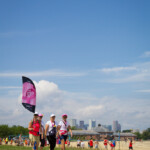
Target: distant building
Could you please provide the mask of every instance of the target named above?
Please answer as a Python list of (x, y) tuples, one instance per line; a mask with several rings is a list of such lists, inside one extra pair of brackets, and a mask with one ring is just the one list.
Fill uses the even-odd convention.
[(103, 127), (109, 129), (107, 130), (112, 131), (112, 125), (102, 125)]
[[(116, 140), (117, 139), (120, 137), (120, 139), (124, 141), (126, 139), (131, 139), (135, 140), (137, 137), (137, 136), (131, 133), (123, 133), (117, 134), (119, 133), (114, 133), (111, 131), (107, 131), (109, 130), (101, 126), (97, 126), (99, 127), (96, 127), (92, 130), (73, 130), (72, 133), (73, 131), (73, 136), (77, 136), (83, 138), (83, 135), (87, 141), (88, 140), (92, 138), (95, 139), (100, 140), (104, 140), (106, 138), (110, 140), (112, 140), (113, 136)], [(71, 132), (67, 133), (70, 134), (70, 133)]]
[(118, 121), (113, 121), (113, 131), (116, 132), (118, 127)]
[(121, 126), (118, 122), (118, 126), (117, 131), (121, 131)]
[(77, 127), (76, 119), (70, 119), (69, 122), (71, 127)]
[(113, 121), (113, 130), (114, 132), (121, 131), (121, 125), (117, 122), (119, 121)]
[(96, 121), (95, 120), (91, 120), (90, 118), (89, 123), (88, 131), (89, 130), (91, 130), (96, 127)]
[(89, 124), (85, 124), (84, 127), (85, 130), (87, 130), (89, 126)]
[(79, 121), (79, 128), (84, 129), (84, 121), (82, 120), (83, 121)]

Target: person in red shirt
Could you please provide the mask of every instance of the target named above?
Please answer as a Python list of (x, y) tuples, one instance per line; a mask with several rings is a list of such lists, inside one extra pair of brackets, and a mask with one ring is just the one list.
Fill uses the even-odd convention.
[(90, 143), (90, 148), (93, 148), (93, 142), (92, 137), (89, 143)]
[(104, 148), (107, 149), (109, 149), (107, 147), (108, 141), (106, 137), (104, 140)]
[(133, 144), (132, 140), (130, 140), (129, 145), (129, 150), (132, 149), (133, 150)]
[[(35, 111), (33, 120), (30, 121), (29, 124), (28, 128), (29, 132), (29, 138), (31, 142), (32, 147), (34, 144), (35, 142), (36, 144), (36, 150), (38, 150), (38, 147), (40, 139), (39, 135), (39, 131), (42, 133), (41, 125), (41, 123), (38, 119), (38, 113), (36, 112)], [(43, 135), (43, 133), (41, 136), (42, 140), (44, 138)], [(33, 147), (32, 150), (34, 149)]]
[(115, 148), (112, 142), (108, 143), (110, 144), (111, 150), (115, 150), (113, 149)]

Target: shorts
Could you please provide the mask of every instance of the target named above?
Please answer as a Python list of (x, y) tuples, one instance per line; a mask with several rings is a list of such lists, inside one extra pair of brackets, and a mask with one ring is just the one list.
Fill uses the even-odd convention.
[(134, 149), (131, 147), (129, 147), (129, 149)]
[(104, 145), (104, 148), (107, 149), (107, 145)]
[(98, 145), (95, 145), (95, 148), (98, 148)]
[(90, 146), (90, 148), (93, 148), (93, 146)]
[(77, 147), (80, 147), (80, 144), (77, 144)]
[(29, 134), (29, 138), (31, 142), (35, 142), (35, 140), (38, 144), (40, 140), (40, 137), (38, 136), (34, 136), (33, 134)]
[(68, 136), (69, 135), (61, 135), (60, 138), (60, 140), (64, 139), (64, 141), (66, 141)]

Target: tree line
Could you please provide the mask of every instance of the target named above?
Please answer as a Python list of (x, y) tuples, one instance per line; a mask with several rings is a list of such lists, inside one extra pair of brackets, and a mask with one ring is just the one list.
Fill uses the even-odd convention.
[(11, 135), (18, 136), (20, 134), (24, 135), (28, 135), (29, 131), (28, 132), (28, 128), (25, 128), (21, 126), (17, 126), (15, 125), (11, 127), (10, 127), (7, 125), (0, 125), (0, 137), (3, 138), (7, 137)]
[[(137, 132), (133, 133), (134, 134), (137, 136), (137, 139), (141, 139), (146, 140), (150, 139), (150, 128), (147, 129), (142, 132), (143, 133)], [(128, 132), (129, 134), (129, 132), (132, 133), (132, 129), (131, 131), (131, 129), (127, 130), (124, 130), (121, 132), (126, 133)]]
[(143, 133), (138, 132), (134, 133), (137, 137), (139, 139), (147, 140), (150, 139), (150, 128), (147, 129), (142, 132)]

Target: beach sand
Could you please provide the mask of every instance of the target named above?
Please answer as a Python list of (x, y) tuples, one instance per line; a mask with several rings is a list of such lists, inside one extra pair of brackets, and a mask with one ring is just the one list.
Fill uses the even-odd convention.
[[(138, 142), (140, 141), (136, 142), (138, 141), (134, 142), (133, 143), (133, 149), (136, 150), (150, 150), (150, 141), (146, 141)], [(119, 142), (117, 142), (115, 149), (116, 150), (126, 150), (130, 149), (128, 148), (129, 146), (129, 142), (127, 142), (121, 141), (120, 144), (120, 149), (119, 148)], [(104, 147), (103, 142), (99, 142), (99, 146), (98, 149), (101, 150), (105, 150)], [(68, 147), (77, 147), (77, 142), (70, 142), (70, 146)], [(88, 148), (88, 142), (87, 141), (83, 142), (85, 143), (85, 148)], [(110, 150), (110, 146), (108, 144), (108, 150)], [(11, 144), (15, 146), (16, 144), (15, 143)], [(58, 147), (59, 147), (59, 145), (55, 146)], [(7, 144), (10, 145), (10, 143)], [(4, 142), (3, 143), (5, 146)], [(95, 149), (94, 147), (93, 149)], [(67, 148), (67, 145), (66, 146)]]
[[(145, 141), (141, 142), (137, 141), (139, 142), (133, 142), (133, 149), (136, 150), (150, 150), (150, 141)], [(129, 146), (129, 142), (126, 142), (126, 143), (123, 141), (121, 141), (120, 144), (120, 150), (126, 150), (130, 149), (128, 148)], [(105, 150), (104, 147), (103, 142), (99, 142), (99, 149), (101, 150)], [(70, 147), (76, 147), (77, 143), (78, 142), (71, 142), (70, 145)], [(115, 149), (115, 150), (119, 150), (119, 142), (117, 142)], [(88, 143), (86, 140), (85, 144), (85, 148), (88, 148)], [(108, 150), (110, 150), (110, 146), (108, 144)]]

